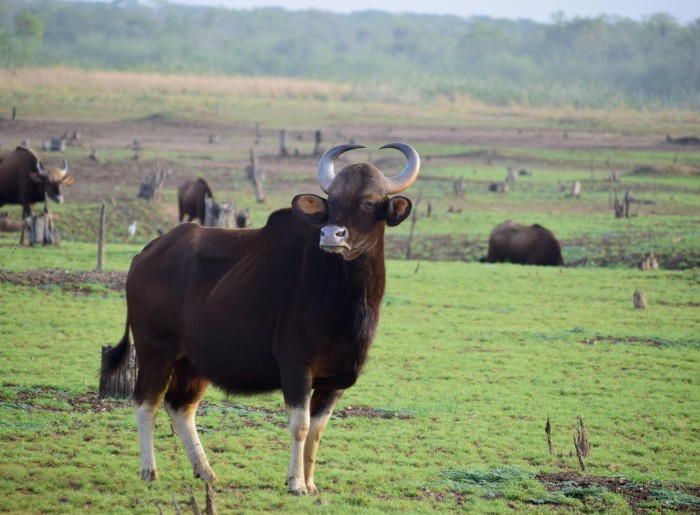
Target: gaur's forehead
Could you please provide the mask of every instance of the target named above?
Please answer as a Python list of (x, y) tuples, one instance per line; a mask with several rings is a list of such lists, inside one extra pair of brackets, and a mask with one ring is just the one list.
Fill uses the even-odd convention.
[(364, 163), (349, 165), (342, 169), (335, 177), (329, 191), (329, 196), (354, 196), (358, 194), (373, 193), (380, 195), (384, 195), (384, 188), (383, 177), (380, 171), (371, 164)]
[(50, 182), (55, 183), (60, 183), (63, 177), (63, 173), (57, 168), (54, 167), (49, 170), (48, 174), (48, 178)]

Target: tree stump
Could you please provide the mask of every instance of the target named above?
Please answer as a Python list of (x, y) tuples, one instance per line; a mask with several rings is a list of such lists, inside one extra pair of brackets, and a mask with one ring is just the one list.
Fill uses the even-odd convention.
[(217, 204), (212, 197), (206, 196), (205, 199), (205, 216), (204, 227), (236, 228), (235, 209), (232, 201), (224, 204)]
[(634, 308), (637, 309), (646, 309), (646, 305), (645, 296), (644, 292), (638, 289), (634, 292), (633, 298), (634, 302)]
[[(60, 236), (58, 231), (54, 226), (51, 214), (47, 210), (43, 213), (39, 214), (32, 214), (25, 219), (25, 223), (27, 231), (27, 236), (29, 245), (39, 244), (44, 245), (48, 244), (57, 245), (60, 243)], [(22, 240), (24, 235), (23, 231)]]
[(170, 170), (164, 171), (160, 169), (160, 166), (157, 162), (156, 171), (149, 174), (145, 182), (141, 182), (138, 197), (139, 198), (143, 198), (147, 200), (153, 200), (157, 202), (163, 197), (161, 193), (164, 185), (164, 180), (173, 172)]
[(658, 270), (659, 268), (658, 262), (653, 252), (648, 253), (639, 264), (639, 269), (644, 271), (651, 270)]
[(505, 182), (496, 182), (489, 184), (489, 191), (499, 193), (506, 193), (510, 190), (509, 184), (506, 180)]
[(580, 198), (581, 190), (581, 185), (580, 181), (576, 180), (572, 182), (572, 185), (571, 196), (575, 198)]
[(625, 216), (625, 207), (619, 202), (617, 192), (615, 194), (613, 209), (614, 209), (615, 218), (621, 218)]
[[(132, 346), (128, 360), (107, 380), (100, 379), (99, 390), (99, 398), (127, 398), (132, 395), (135, 383), (137, 369), (135, 352)], [(113, 347), (107, 345), (102, 347), (102, 365), (104, 365), (105, 357), (106, 353)]]
[[(128, 360), (107, 380), (100, 378), (99, 389), (99, 399), (110, 398), (130, 398), (134, 389), (136, 378), (137, 370), (136, 353), (132, 345)], [(111, 345), (102, 346), (101, 362), (104, 366), (106, 353), (113, 347)]]
[(321, 154), (322, 152), (321, 146), (322, 140), (322, 134), (320, 130), (316, 130), (314, 134), (314, 146), (313, 155), (316, 156)]

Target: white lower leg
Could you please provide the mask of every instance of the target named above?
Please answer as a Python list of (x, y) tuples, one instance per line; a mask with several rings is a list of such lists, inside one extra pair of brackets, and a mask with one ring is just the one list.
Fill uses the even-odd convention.
[(141, 453), (141, 478), (146, 481), (152, 481), (158, 479), (156, 468), (153, 444), (153, 436), (156, 416), (158, 409), (158, 404), (145, 403), (135, 406), (135, 410)]
[(306, 404), (300, 407), (287, 407), (289, 414), (289, 426), (291, 437), (291, 455), (287, 478), (287, 485), (290, 492), (296, 495), (299, 495), (308, 493), (304, 476), (304, 447), (310, 424), (309, 405), (307, 400)]
[(310, 419), (310, 425), (309, 430), (304, 447), (304, 460), (305, 482), (307, 489), (310, 493), (316, 493), (317, 489), (315, 485), (313, 477), (314, 475), (315, 459), (318, 447), (326, 426), (331, 416), (332, 410), (330, 411), (321, 413)]
[(173, 426), (181, 441), (188, 457), (193, 467), (194, 476), (201, 478), (208, 482), (212, 482), (216, 481), (216, 477), (209, 464), (196, 430), (195, 420), (196, 404), (188, 406), (175, 410), (166, 402), (165, 406), (173, 424)]

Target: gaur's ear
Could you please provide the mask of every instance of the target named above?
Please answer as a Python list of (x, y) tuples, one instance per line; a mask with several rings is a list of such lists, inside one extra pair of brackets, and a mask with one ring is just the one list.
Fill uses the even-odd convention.
[(411, 211), (412, 205), (411, 201), (407, 198), (402, 196), (397, 196), (390, 199), (386, 211), (386, 224), (392, 227), (398, 225), (408, 217)]
[(302, 194), (294, 197), (292, 201), (292, 209), (295, 215), (301, 220), (307, 223), (315, 225), (322, 224), (326, 222), (328, 218), (328, 210), (326, 200), (319, 196), (314, 194)]
[(36, 172), (30, 171), (29, 174), (32, 181), (36, 183), (41, 183), (44, 179), (45, 178)]
[(62, 185), (71, 186), (74, 182), (74, 178), (71, 176), (66, 176), (62, 181)]

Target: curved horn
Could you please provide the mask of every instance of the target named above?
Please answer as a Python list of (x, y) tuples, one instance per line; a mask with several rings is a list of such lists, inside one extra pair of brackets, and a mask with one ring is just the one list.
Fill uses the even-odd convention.
[(420, 167), (420, 158), (416, 150), (409, 145), (404, 143), (391, 143), (381, 147), (381, 149), (392, 148), (399, 150), (405, 155), (408, 161), (403, 171), (397, 176), (384, 178), (386, 193), (388, 195), (398, 193), (407, 189), (417, 179)]
[(64, 178), (66, 175), (68, 170), (68, 166), (66, 161), (64, 157), (63, 162), (63, 167), (60, 169), (59, 170), (61, 174), (61, 178)]
[(43, 169), (41, 162), (39, 159), (37, 159), (36, 164), (36, 170), (39, 175), (45, 177), (47, 176), (47, 172)]
[(343, 153), (353, 149), (366, 148), (364, 145), (343, 144), (332, 148), (325, 153), (319, 162), (318, 169), (318, 179), (322, 190), (327, 194), (334, 177), (335, 177), (334, 164), (335, 159)]

